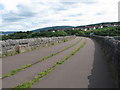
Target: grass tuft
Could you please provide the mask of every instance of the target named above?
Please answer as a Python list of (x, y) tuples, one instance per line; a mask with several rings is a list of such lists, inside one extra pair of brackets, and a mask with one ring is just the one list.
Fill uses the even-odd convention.
[(22, 68), (12, 70), (10, 73), (4, 75), (2, 78), (5, 78), (13, 75), (17, 73), (22, 70), (23, 70), (28, 67), (32, 65), (33, 64), (27, 64), (23, 66), (22, 67)]

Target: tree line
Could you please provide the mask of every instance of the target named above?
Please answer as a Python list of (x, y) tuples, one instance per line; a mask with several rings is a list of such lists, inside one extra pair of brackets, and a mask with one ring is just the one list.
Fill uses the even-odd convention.
[(84, 31), (75, 29), (76, 30), (70, 30), (68, 29), (67, 31), (67, 29), (63, 31), (58, 31), (52, 32), (54, 31), (41, 30), (38, 32), (34, 32), (30, 31), (24, 32), (26, 31), (22, 32), (23, 31), (12, 33), (14, 34), (2, 35), (2, 40), (13, 39), (21, 39), (32, 38), (47, 37), (52, 37), (65, 36), (72, 35), (81, 36), (90, 35), (90, 33), (93, 33), (94, 35), (107, 36), (120, 36), (120, 27), (106, 27), (104, 28), (93, 30)]

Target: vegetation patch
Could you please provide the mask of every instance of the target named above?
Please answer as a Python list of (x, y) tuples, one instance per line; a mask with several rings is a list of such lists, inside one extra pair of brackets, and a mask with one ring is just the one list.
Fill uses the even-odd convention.
[(22, 68), (12, 70), (10, 73), (4, 75), (2, 78), (8, 77), (13, 75), (26, 68), (31, 66), (33, 64), (27, 64), (21, 67)]
[(90, 33), (94, 33), (95, 35), (108, 36), (106, 35), (111, 36), (120, 36), (120, 27), (114, 26), (112, 27), (106, 27), (93, 30), (84, 31), (80, 29), (76, 29), (72, 30), (73, 29), (67, 29), (63, 31), (58, 31), (52, 32), (52, 29), (51, 31), (47, 30), (49, 31), (45, 30), (41, 30), (40, 32), (30, 32), (32, 31), (22, 32), (23, 31), (12, 33), (14, 34), (2, 35), (2, 39), (1, 37), (2, 40), (15, 39), (19, 39), (32, 38), (47, 37), (55, 37), (62, 36), (75, 35), (79, 36), (90, 35)]
[(90, 33), (93, 33), (94, 35), (107, 36), (120, 36), (120, 27), (104, 27), (106, 28), (102, 28), (93, 30), (89, 30), (85, 32), (85, 35), (90, 35)]
[(42, 78), (48, 74), (57, 67), (62, 64), (72, 56), (77, 52), (85, 45), (86, 41), (86, 39), (80, 46), (80, 47), (76, 49), (62, 60), (61, 60), (58, 62), (57, 62), (51, 67), (42, 72), (38, 73), (38, 75), (34, 77), (34, 79), (30, 81), (29, 81), (17, 86), (14, 88), (12, 89), (15, 90), (20, 88), (24, 88), (22, 89), (25, 90), (32, 87), (32, 85), (39, 81), (40, 79), (41, 81), (41, 77)]
[(51, 55), (44, 57), (38, 61), (33, 63), (34, 64), (27, 64), (23, 66), (20, 68), (13, 70), (9, 73), (2, 76), (2, 79), (8, 77), (9, 77), (19, 72), (20, 71), (24, 70), (24, 69), (36, 64), (49, 58), (58, 54), (59, 53), (60, 53), (74, 46), (79, 43), (82, 39), (81, 37), (80, 41), (77, 42), (72, 45), (68, 46), (68, 47), (58, 52), (54, 53), (51, 54)]

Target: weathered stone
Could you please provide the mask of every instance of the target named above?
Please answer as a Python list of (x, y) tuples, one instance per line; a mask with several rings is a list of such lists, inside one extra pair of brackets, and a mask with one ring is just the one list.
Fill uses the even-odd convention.
[(57, 43), (63, 41), (67, 39), (67, 40), (71, 38), (74, 38), (76, 36), (66, 36), (64, 37), (50, 37), (46, 38), (48, 37), (42, 38), (37, 38), (25, 39), (11, 40), (13, 39), (2, 41), (0, 41), (0, 54), (5, 54), (11, 52), (17, 52), (18, 53), (23, 52), (27, 50), (28, 50), (42, 46), (47, 46), (53, 43)]
[(101, 45), (105, 48), (107, 48), (108, 53), (109, 51), (108, 56), (111, 57), (111, 61), (112, 59), (111, 64), (115, 64), (112, 66), (116, 66), (119, 70), (120, 73), (120, 37), (116, 36), (118, 37), (113, 37), (105, 36), (107, 37), (101, 36), (94, 36), (96, 35), (92, 36), (92, 38), (98, 41), (101, 41), (103, 45)]

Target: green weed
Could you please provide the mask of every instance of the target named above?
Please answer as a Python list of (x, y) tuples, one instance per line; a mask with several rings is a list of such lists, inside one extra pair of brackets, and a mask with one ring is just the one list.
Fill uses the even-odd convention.
[(10, 73), (4, 75), (2, 78), (8, 77), (13, 75), (26, 68), (27, 67), (31, 66), (33, 64), (27, 64), (23, 66), (22, 67), (22, 68), (12, 70)]

